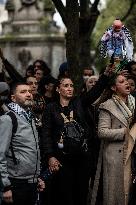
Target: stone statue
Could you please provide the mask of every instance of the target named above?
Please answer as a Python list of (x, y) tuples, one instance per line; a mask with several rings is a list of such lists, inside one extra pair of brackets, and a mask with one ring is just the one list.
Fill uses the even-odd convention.
[(37, 0), (21, 0), (21, 1), (23, 5), (28, 5), (26, 6), (31, 5), (37, 2)]
[(17, 11), (21, 11), (26, 7), (30, 6), (35, 5), (35, 8), (39, 10), (38, 1), (39, 0), (21, 0), (22, 5), (20, 9)]
[(28, 50), (24, 49), (20, 51), (18, 55), (18, 58), (21, 63), (22, 67), (25, 68), (28, 66), (29, 62), (32, 58), (31, 52)]

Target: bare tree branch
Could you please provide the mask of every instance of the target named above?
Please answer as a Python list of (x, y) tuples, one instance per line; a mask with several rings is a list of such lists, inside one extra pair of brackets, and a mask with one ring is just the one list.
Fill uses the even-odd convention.
[(121, 21), (123, 21), (127, 19), (127, 18), (130, 14), (132, 10), (134, 5), (136, 4), (136, 0), (131, 0), (130, 6), (127, 12), (124, 16), (125, 17), (122, 17)]
[(66, 13), (66, 9), (61, 0), (52, 0), (52, 1), (54, 4), (60, 15), (62, 19), (64, 24), (66, 25), (64, 26), (67, 26)]

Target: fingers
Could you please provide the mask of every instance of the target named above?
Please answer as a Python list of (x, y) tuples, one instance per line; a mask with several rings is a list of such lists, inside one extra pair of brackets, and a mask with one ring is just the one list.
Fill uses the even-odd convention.
[(3, 198), (4, 202), (9, 203), (13, 203), (12, 195), (12, 191), (10, 190), (3, 193)]
[(58, 160), (54, 157), (51, 157), (49, 160), (49, 169), (52, 173), (53, 172), (59, 171), (60, 167), (62, 166)]
[(60, 167), (62, 167), (62, 165), (58, 162), (56, 162), (52, 164), (49, 166), (50, 171), (53, 172), (59, 171)]
[(45, 183), (42, 179), (38, 178), (38, 191), (40, 191), (40, 192), (44, 190), (45, 188)]
[(124, 77), (128, 77), (129, 73), (128, 74), (128, 70), (123, 70), (119, 72), (120, 74), (126, 76)]

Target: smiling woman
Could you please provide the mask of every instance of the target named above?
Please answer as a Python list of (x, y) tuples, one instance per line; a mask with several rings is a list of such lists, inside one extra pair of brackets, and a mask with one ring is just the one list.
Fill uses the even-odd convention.
[[(99, 137), (103, 140), (104, 144), (103, 153), (103, 202), (104, 205), (127, 205), (128, 203), (130, 189), (131, 183), (131, 153), (128, 159), (127, 157), (129, 150), (128, 145), (131, 138), (128, 129), (132, 121), (133, 116), (135, 107), (135, 102), (134, 98), (130, 94), (130, 87), (126, 78), (122, 75), (118, 75), (114, 80), (114, 82), (112, 82), (111, 89), (113, 93), (112, 97), (108, 100), (100, 105), (100, 113), (99, 118), (98, 129)], [(118, 189), (118, 192), (114, 191)]]

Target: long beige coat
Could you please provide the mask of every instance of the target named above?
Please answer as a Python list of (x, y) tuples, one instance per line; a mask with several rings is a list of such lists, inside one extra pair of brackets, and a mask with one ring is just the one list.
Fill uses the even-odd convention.
[(100, 105), (100, 111), (98, 127), (98, 134), (100, 138), (104, 140), (103, 159), (103, 193), (104, 191), (103, 198), (103, 205), (125, 205), (127, 204), (129, 189), (131, 182), (131, 159), (130, 157), (127, 163), (127, 167), (125, 167), (125, 163), (124, 163), (126, 155), (127, 150), (126, 141), (125, 142), (126, 136), (125, 136), (127, 125), (128, 127), (127, 121), (124, 116), (120, 109), (118, 108), (112, 99), (110, 99), (104, 103)]

